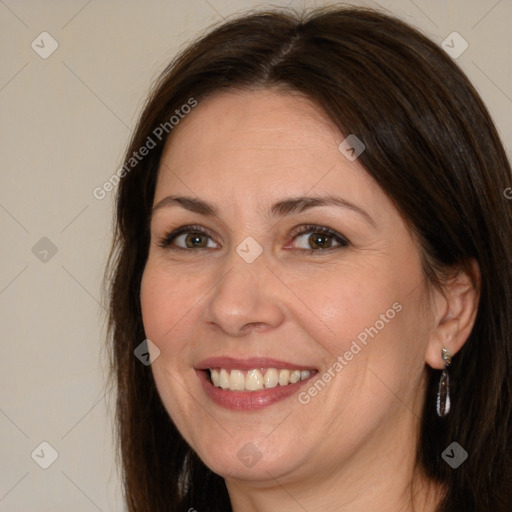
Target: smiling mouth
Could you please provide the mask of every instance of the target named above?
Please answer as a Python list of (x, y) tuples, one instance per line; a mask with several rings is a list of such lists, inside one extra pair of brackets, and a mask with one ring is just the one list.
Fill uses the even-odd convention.
[(309, 379), (317, 370), (313, 369), (309, 370), (298, 370), (270, 368), (257, 368), (249, 370), (217, 368), (210, 368), (205, 371), (211, 384), (215, 387), (228, 391), (257, 391), (279, 387), (285, 387), (292, 384)]

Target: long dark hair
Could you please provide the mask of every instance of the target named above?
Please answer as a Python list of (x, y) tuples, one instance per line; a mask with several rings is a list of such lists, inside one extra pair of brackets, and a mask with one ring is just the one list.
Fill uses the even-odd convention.
[[(510, 512), (512, 501), (511, 420), (512, 398), (512, 204), (502, 192), (511, 185), (511, 169), (497, 131), (483, 102), (463, 72), (441, 48), (402, 21), (373, 10), (358, 8), (329, 8), (302, 14), (281, 10), (252, 13), (224, 22), (181, 52), (156, 81), (126, 153), (126, 161), (152, 138), (154, 145), (144, 157), (126, 167), (118, 187), (114, 240), (104, 280), (110, 303), (108, 327), (112, 384), (116, 387), (116, 425), (126, 502), (129, 512), (187, 511), (192, 508), (202, 511), (221, 512), (232, 510), (224, 480), (207, 468), (181, 437), (165, 410), (157, 392), (150, 367), (140, 363), (133, 351), (145, 338), (139, 297), (141, 280), (150, 244), (149, 222), (159, 163), (165, 141), (180, 124), (168, 124), (158, 138), (154, 131), (192, 98), (199, 103), (210, 94), (226, 88), (252, 89), (264, 86), (301, 92), (320, 105), (344, 135), (355, 134), (367, 147), (358, 160), (389, 196), (417, 237), (425, 275), (431, 284), (440, 289), (449, 271), (460, 268), (471, 274), (470, 260), (477, 260), (481, 273), (480, 300), (475, 324), (467, 341), (451, 363), (452, 410), (442, 421), (435, 413), (435, 393), (440, 371), (430, 369), (416, 463), (432, 479), (445, 485), (448, 491), (439, 506), (438, 512)], [(458, 469), (453, 469), (440, 457), (444, 449), (456, 440), (470, 455)]]

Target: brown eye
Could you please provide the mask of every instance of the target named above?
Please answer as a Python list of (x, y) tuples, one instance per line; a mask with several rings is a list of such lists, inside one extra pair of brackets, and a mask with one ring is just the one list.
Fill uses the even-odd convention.
[(212, 246), (208, 244), (208, 239), (212, 239), (205, 231), (194, 226), (184, 226), (166, 235), (159, 241), (158, 245), (163, 248), (170, 248), (174, 250), (179, 250), (202, 249), (212, 248)]
[(207, 242), (206, 241), (207, 237), (202, 235), (202, 234), (195, 232), (197, 233), (191, 233), (181, 236), (185, 236), (184, 240), (187, 247), (187, 248), (202, 247), (206, 247)]
[[(340, 247), (346, 247), (350, 244), (343, 236), (327, 227), (317, 226), (304, 226), (301, 231), (294, 236), (294, 241), (304, 237), (305, 241), (303, 246), (298, 248), (312, 252), (320, 252), (324, 250), (333, 249)], [(333, 245), (333, 242), (338, 245)], [(310, 235), (306, 237), (305, 235)]]
[(308, 242), (315, 248), (323, 249), (328, 248), (332, 246), (332, 241), (330, 236), (322, 233), (315, 233), (309, 236)]

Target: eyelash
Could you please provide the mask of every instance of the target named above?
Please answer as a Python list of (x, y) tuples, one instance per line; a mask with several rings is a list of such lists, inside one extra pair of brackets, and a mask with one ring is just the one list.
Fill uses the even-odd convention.
[[(336, 249), (346, 248), (350, 245), (349, 241), (337, 232), (327, 227), (315, 225), (304, 225), (292, 234), (294, 240), (301, 235), (311, 232), (312, 233), (321, 233), (329, 236), (336, 240), (341, 245), (324, 249), (299, 249), (310, 254), (326, 253)], [(196, 249), (179, 247), (171, 245), (174, 239), (184, 233), (192, 233), (205, 236), (212, 238), (202, 227), (195, 225), (188, 225), (177, 228), (177, 229), (159, 239), (158, 246), (164, 249), (170, 249), (174, 251), (182, 251), (189, 252)], [(209, 248), (198, 248), (203, 250)]]

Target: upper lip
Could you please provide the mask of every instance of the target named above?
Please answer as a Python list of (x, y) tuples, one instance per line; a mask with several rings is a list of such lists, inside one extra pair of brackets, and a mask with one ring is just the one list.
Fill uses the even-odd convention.
[(217, 357), (210, 357), (199, 362), (195, 367), (198, 370), (206, 370), (212, 368), (237, 369), (242, 370), (249, 370), (261, 368), (271, 368), (297, 370), (309, 370), (316, 369), (311, 366), (307, 366), (265, 357), (258, 357), (239, 359), (226, 356), (219, 356)]

